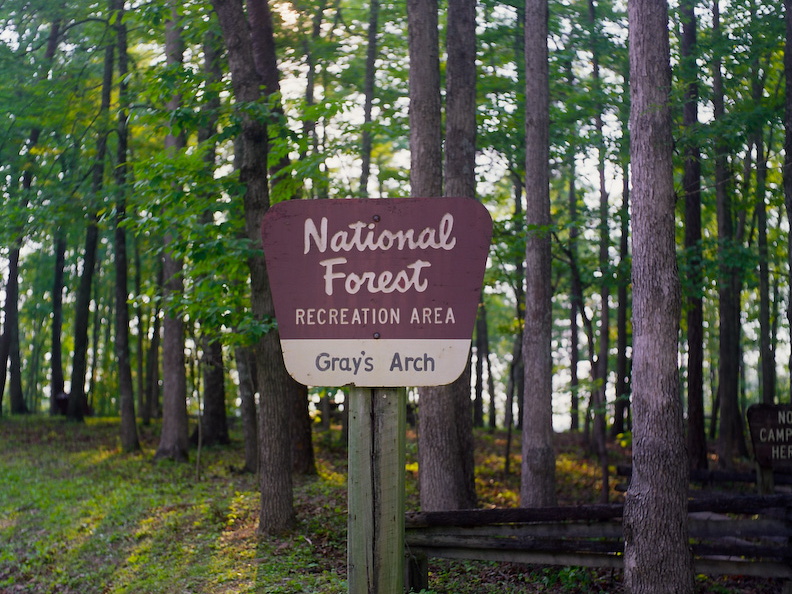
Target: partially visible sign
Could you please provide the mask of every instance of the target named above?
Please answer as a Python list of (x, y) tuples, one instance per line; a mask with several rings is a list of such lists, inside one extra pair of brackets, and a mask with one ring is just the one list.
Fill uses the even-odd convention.
[(747, 416), (753, 447), (756, 462), (763, 468), (781, 469), (792, 469), (792, 405), (782, 405), (754, 404), (747, 409)]
[(486, 208), (474, 199), (446, 198), (299, 200), (278, 203), (269, 209), (262, 223), (263, 245), (286, 368), (297, 381), (308, 385), (382, 387), (444, 385), (455, 380), (465, 368), (478, 306), (493, 224)]

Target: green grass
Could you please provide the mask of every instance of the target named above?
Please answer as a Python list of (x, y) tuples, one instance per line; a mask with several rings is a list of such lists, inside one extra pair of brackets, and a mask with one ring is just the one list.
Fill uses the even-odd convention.
[[(291, 534), (281, 537), (261, 537), (257, 531), (259, 499), (255, 477), (234, 471), (243, 466), (242, 444), (237, 438), (229, 447), (204, 449), (198, 470), (194, 451), (188, 465), (152, 460), (158, 440), (157, 427), (145, 428), (141, 433), (144, 451), (135, 455), (120, 452), (118, 419), (88, 419), (84, 425), (44, 417), (0, 418), (0, 594), (76, 594), (297, 593), (346, 594), (346, 463), (344, 450), (337, 446), (337, 436), (320, 435), (316, 441), (318, 477), (297, 479), (294, 500), (299, 524)], [(430, 594), (593, 593), (617, 594), (622, 591), (619, 572), (432, 559), (430, 563)], [(518, 477), (502, 473), (502, 437), (477, 434), (477, 486), (483, 506), (516, 505)], [(559, 487), (568, 503), (597, 495), (597, 475), (572, 447), (559, 456), (557, 468)], [(700, 578), (697, 592), (770, 594), (779, 586), (771, 581)], [(417, 507), (415, 445), (408, 443), (408, 509)]]
[(241, 467), (239, 448), (221, 448), (202, 451), (202, 479), (197, 481), (195, 465), (153, 461), (152, 450), (132, 455), (122, 454), (116, 444), (117, 422), (90, 419), (85, 426), (47, 419), (11, 419), (0, 423), (0, 592), (160, 593), (188, 592), (331, 593), (347, 591), (343, 574), (337, 569), (345, 554), (344, 485), (335, 480), (320, 478), (297, 486), (296, 504), (304, 520), (295, 533), (281, 539), (261, 539), (256, 533), (258, 498), (254, 477), (232, 473), (232, 466)]

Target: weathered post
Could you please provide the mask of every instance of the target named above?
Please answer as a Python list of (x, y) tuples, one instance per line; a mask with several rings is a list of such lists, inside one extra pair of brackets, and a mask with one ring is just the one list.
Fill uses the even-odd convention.
[(348, 590), (350, 594), (403, 594), (404, 588), (404, 487), (406, 392), (403, 388), (381, 389), (353, 388), (350, 393), (348, 471)]

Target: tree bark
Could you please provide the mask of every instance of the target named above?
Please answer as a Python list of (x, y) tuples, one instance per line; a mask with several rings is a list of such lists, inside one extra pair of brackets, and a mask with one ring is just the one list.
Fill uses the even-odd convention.
[(606, 425), (607, 403), (606, 396), (608, 373), (608, 358), (610, 346), (610, 284), (612, 277), (609, 254), (610, 241), (608, 196), (605, 175), (605, 157), (603, 111), (599, 51), (599, 35), (594, 0), (588, 0), (589, 24), (591, 28), (592, 76), (595, 101), (595, 124), (598, 160), (597, 166), (600, 198), (599, 203), (599, 267), (601, 275), (599, 340), (596, 364), (593, 368), (594, 391), (592, 393), (592, 405), (594, 425), (593, 445), (600, 463), (601, 479), (600, 502), (605, 503), (609, 500), (609, 487), (608, 454), (606, 444)]
[[(724, 468), (732, 468), (735, 456), (746, 453), (742, 419), (739, 408), (740, 334), (740, 286), (739, 273), (729, 254), (736, 241), (730, 191), (731, 177), (728, 170), (728, 149), (722, 134), (715, 141), (715, 187), (717, 211), (719, 270), (719, 319), (720, 325), (719, 346), (718, 389), (720, 401), (720, 416), (718, 450), (718, 465)], [(717, 51), (712, 61), (713, 75), (713, 115), (716, 122), (723, 123), (725, 115), (722, 69), (722, 60)], [(713, 34), (717, 39), (720, 35), (719, 0), (713, 2)]]
[(117, 148), (117, 162), (115, 174), (118, 196), (116, 208), (114, 236), (115, 250), (115, 349), (118, 372), (120, 407), (120, 434), (122, 450), (126, 452), (136, 451), (140, 449), (136, 423), (134, 392), (130, 358), (128, 291), (128, 264), (126, 231), (124, 226), (126, 215), (128, 128), (127, 124), (129, 103), (129, 93), (127, 81), (128, 64), (126, 26), (123, 21), (124, 4), (123, 0), (115, 0), (114, 12), (116, 16), (115, 26), (118, 46), (119, 108), (117, 128), (118, 143)]
[[(786, 215), (788, 223), (792, 229), (792, 0), (784, 0), (785, 38), (784, 63), (783, 61), (785, 88), (784, 115), (784, 127), (785, 131), (784, 142), (783, 187)], [(787, 233), (787, 253), (789, 277), (792, 285), (792, 233)], [(792, 300), (787, 305), (787, 317), (788, 323), (792, 328)], [(792, 370), (792, 352), (787, 367)], [(788, 397), (792, 401), (792, 382), (790, 382), (790, 393)]]
[[(67, 416), (73, 420), (82, 421), (89, 407), (85, 389), (85, 378), (87, 366), (88, 332), (93, 281), (99, 239), (98, 216), (98, 206), (92, 205), (88, 217), (84, 252), (83, 267), (75, 305), (74, 340), (74, 353), (72, 361), (71, 394), (70, 392)], [(104, 182), (105, 159), (107, 152), (107, 142), (109, 131), (109, 112), (112, 88), (115, 47), (111, 41), (105, 49), (104, 69), (98, 121), (99, 125), (96, 154), (93, 160), (91, 189), (94, 200), (98, 201)], [(109, 7), (112, 13), (115, 0), (110, 0)]]
[[(468, 364), (460, 378), (448, 386), (421, 388), (419, 405), (419, 474), (421, 505), (423, 510), (442, 510), (470, 508), (476, 506), (472, 429), (472, 407), (470, 395), (470, 368)], [(411, 187), (413, 196), (434, 197), (443, 194), (442, 151), (438, 18), (436, 0), (408, 0), (409, 51), (410, 55), (410, 115)], [(475, 150), (475, 2), (470, 0), (453, 0), (449, 3), (447, 43), (447, 127), (445, 173), (448, 182), (447, 193), (452, 196), (475, 197), (475, 179), (473, 175)]]
[[(181, 297), (184, 289), (182, 276), (183, 262), (173, 251), (172, 245), (175, 239), (171, 230), (165, 236), (163, 262), (163, 295), (166, 306), (164, 310), (162, 347), (162, 424), (160, 440), (155, 457), (184, 462), (189, 459), (189, 428), (186, 400), (185, 322), (176, 310), (173, 301)], [(182, 62), (184, 49), (181, 34), (180, 18), (175, 0), (169, 0), (169, 16), (166, 26), (166, 59), (169, 66), (176, 66)], [(185, 141), (183, 135), (170, 130), (165, 139), (165, 150), (173, 155), (184, 147)], [(177, 94), (168, 101), (166, 109), (173, 112), (179, 108), (181, 100)]]
[(548, 0), (525, 0), (526, 125), (526, 159), (525, 170), (527, 242), (525, 271), (526, 279), (525, 317), (522, 354), (524, 366), (524, 401), (522, 419), (522, 453), (520, 502), (523, 507), (538, 507), (554, 505), (556, 500), (555, 485), (555, 456), (553, 448), (552, 405), (552, 309), (551, 268), (549, 167), (549, 74), (547, 41), (548, 31)]
[(62, 359), (63, 300), (64, 278), (66, 243), (64, 236), (59, 232), (55, 239), (55, 261), (53, 281), (53, 289), (51, 351), (50, 365), (51, 369), (50, 414), (66, 414), (65, 383)]
[(688, 255), (687, 264), (687, 274), (690, 293), (687, 298), (687, 344), (688, 348), (687, 375), (688, 444), (691, 469), (706, 469), (708, 465), (704, 422), (703, 369), (704, 338), (703, 327), (703, 277), (702, 268), (701, 167), (700, 147), (694, 135), (698, 124), (698, 104), (699, 96), (697, 76), (697, 22), (695, 12), (695, 2), (687, 0), (681, 4), (683, 27), (681, 44), (682, 60), (682, 70), (685, 86), (685, 101), (683, 107), (683, 126), (686, 131), (685, 135), (689, 140), (684, 149), (685, 160), (682, 184), (685, 198), (685, 248)]
[[(272, 328), (255, 345), (257, 374), (260, 389), (259, 438), (261, 505), (258, 531), (276, 535), (290, 529), (294, 523), (290, 416), (293, 412), (290, 380), (283, 362), (278, 333)], [(262, 56), (268, 64), (274, 64), (274, 44), (270, 43), (271, 21), (266, 3), (256, 4), (259, 10), (251, 11), (251, 24), (258, 34), (252, 39), (240, 0), (212, 0), (220, 22), (227, 51), (235, 99), (242, 104), (260, 100), (262, 85), (273, 84), (260, 75), (254, 57), (254, 46), (266, 54)], [(244, 203), (246, 233), (253, 246), (261, 247), (261, 220), (269, 206), (267, 163), (268, 138), (266, 122), (243, 113), (240, 134), (237, 140), (235, 158), (241, 184), (245, 188)], [(263, 253), (259, 252), (249, 258), (253, 314), (262, 323), (269, 323), (275, 316)], [(252, 22), (254, 13), (264, 13), (264, 22), (258, 27)]]
[(239, 392), (244, 444), (245, 462), (243, 470), (247, 472), (257, 473), (259, 464), (258, 459), (257, 412), (255, 397), (256, 390), (255, 385), (255, 362), (253, 354), (249, 348), (238, 346), (235, 350), (235, 358), (239, 381)]
[(628, 7), (630, 39), (632, 203), (633, 289), (633, 472), (624, 507), (624, 568), (626, 589), (632, 594), (669, 592), (692, 593), (694, 588), (692, 557), (689, 547), (687, 523), (688, 470), (677, 362), (680, 309), (680, 285), (676, 263), (672, 124), (669, 103), (671, 77), (667, 3), (655, 0), (631, 0)]
[(373, 142), (371, 129), (376, 73), (376, 60), (378, 52), (378, 27), (380, 4), (379, 0), (371, 0), (369, 7), (369, 17), (367, 33), (367, 43), (364, 88), (364, 119), (361, 142), (361, 174), (358, 195), (365, 198), (369, 195), (368, 187), (371, 165), (372, 142)]

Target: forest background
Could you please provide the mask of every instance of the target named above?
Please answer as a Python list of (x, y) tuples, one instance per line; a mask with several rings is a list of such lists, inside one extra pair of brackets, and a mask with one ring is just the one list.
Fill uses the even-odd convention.
[[(224, 3), (107, 3), (2, 2), (0, 110), (2, 117), (2, 253), (5, 266), (0, 368), (2, 414), (61, 411), (73, 419), (120, 414), (123, 448), (138, 448), (135, 421), (163, 417), (158, 457), (187, 458), (187, 414), (202, 415), (194, 438), (208, 443), (228, 441), (227, 416), (255, 419), (256, 376), (252, 349), (273, 327), (273, 319), (257, 313), (249, 263), (257, 257), (246, 223), (241, 190), (246, 181), (244, 140), (254, 132), (250, 121), (265, 120), (270, 202), (298, 198), (390, 197), (411, 195), (407, 13), (403, 4), (339, 2), (272, 3), (270, 18), (277, 65), (263, 95), (248, 102), (233, 85), (217, 20)], [(678, 257), (684, 301), (679, 357), (692, 466), (708, 466), (707, 438), (719, 440), (718, 462), (726, 466), (747, 453), (742, 413), (751, 402), (773, 402), (789, 391), (789, 224), (784, 215), (785, 10), (778, 2), (685, 3), (671, 5), (672, 108), (676, 163)], [(556, 429), (581, 429), (603, 459), (605, 432), (628, 439), (630, 427), (629, 76), (625, 3), (553, 2), (549, 5), (550, 160), (553, 416)], [(524, 6), (480, 1), (476, 33), (476, 195), (494, 215), (495, 231), (474, 344), (470, 389), (474, 425), (515, 427), (521, 419), (525, 235), (525, 121)], [(311, 467), (309, 412), (328, 421), (343, 392), (295, 390), (293, 465)], [(246, 466), (258, 467), (253, 447)]]

